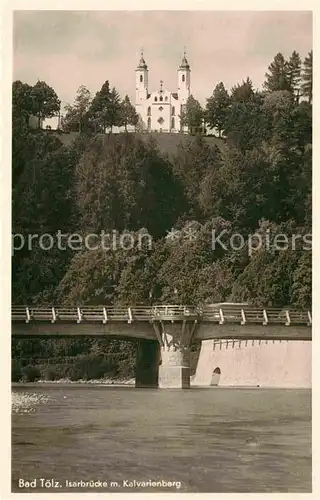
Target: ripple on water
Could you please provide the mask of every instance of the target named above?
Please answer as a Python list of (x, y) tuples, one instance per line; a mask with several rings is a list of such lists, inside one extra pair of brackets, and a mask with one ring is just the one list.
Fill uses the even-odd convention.
[(41, 404), (45, 404), (50, 400), (46, 395), (37, 393), (32, 394), (28, 393), (22, 393), (12, 392), (12, 413), (30, 413), (35, 411), (35, 406)]

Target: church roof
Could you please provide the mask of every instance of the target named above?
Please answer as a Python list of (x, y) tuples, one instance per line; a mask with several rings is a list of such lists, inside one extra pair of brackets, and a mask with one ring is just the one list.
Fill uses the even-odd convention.
[(175, 93), (171, 93), (172, 97), (177, 100), (178, 98), (178, 93), (174, 92)]

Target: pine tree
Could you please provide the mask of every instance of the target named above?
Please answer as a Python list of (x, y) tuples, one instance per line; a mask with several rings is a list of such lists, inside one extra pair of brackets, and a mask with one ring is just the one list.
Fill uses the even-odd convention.
[(288, 62), (288, 68), (287, 75), (289, 84), (298, 102), (299, 102), (300, 93), (301, 77), (301, 59), (299, 54), (294, 50)]
[(311, 103), (312, 101), (313, 81), (312, 83), (313, 77), (313, 51), (311, 50), (308, 54), (304, 61), (304, 65), (303, 69), (301, 91), (302, 89), (302, 95), (308, 98), (308, 102)]
[(138, 116), (134, 107), (131, 103), (129, 98), (127, 94), (121, 103), (121, 125), (125, 125), (125, 129), (127, 132), (127, 125), (131, 125), (135, 126), (138, 122)]
[(111, 133), (112, 131), (113, 126), (120, 126), (121, 124), (121, 103), (119, 94), (116, 90), (115, 87), (113, 87), (110, 94), (110, 99), (109, 104), (107, 108), (107, 114), (106, 121), (107, 127), (110, 128)]
[(121, 108), (120, 97), (114, 86), (111, 91), (110, 88), (109, 81), (106, 81), (103, 85), (101, 89), (96, 95), (89, 110), (90, 120), (95, 129), (100, 129), (104, 134), (108, 127), (112, 133), (113, 126), (119, 126), (121, 122)]
[(219, 137), (221, 137), (221, 133), (225, 127), (229, 109), (230, 105), (230, 98), (227, 91), (224, 86), (224, 85), (221, 81), (215, 88), (211, 97), (207, 100), (205, 117), (206, 121), (210, 127), (217, 129), (219, 133)]
[(110, 93), (111, 95), (109, 81), (107, 80), (102, 86), (100, 91), (97, 92), (93, 100), (90, 108), (88, 113), (90, 117), (90, 121), (96, 130), (100, 129), (104, 134), (107, 126), (107, 111), (110, 101)]
[(268, 66), (269, 73), (265, 73), (266, 80), (264, 84), (265, 91), (271, 92), (281, 90), (287, 90), (292, 91), (288, 77), (288, 64), (281, 53), (278, 53), (275, 57), (272, 63)]
[(248, 101), (252, 99), (254, 95), (254, 92), (252, 82), (251, 80), (248, 76), (247, 79), (240, 84), (235, 85), (231, 90), (231, 98), (233, 102), (244, 102)]
[(83, 85), (78, 88), (76, 97), (72, 105), (68, 104), (65, 106), (66, 114), (62, 122), (63, 124), (63, 128), (68, 131), (77, 131), (82, 132), (83, 126), (84, 118), (90, 106), (92, 98), (89, 90)]
[[(204, 112), (198, 100), (196, 100), (191, 94), (187, 101), (186, 105), (185, 110), (182, 111), (182, 123), (188, 126), (189, 133), (195, 130), (199, 130), (202, 124)], [(180, 119), (181, 121), (181, 116)]]

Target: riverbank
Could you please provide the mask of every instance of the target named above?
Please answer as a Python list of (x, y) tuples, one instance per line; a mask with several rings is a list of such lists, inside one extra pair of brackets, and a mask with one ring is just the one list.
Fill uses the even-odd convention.
[(55, 380), (49, 380), (41, 379), (31, 382), (21, 380), (17, 382), (12, 382), (11, 387), (20, 387), (24, 385), (29, 386), (45, 384), (43, 385), (69, 384), (78, 385), (80, 384), (109, 385), (119, 386), (128, 385), (130, 386), (135, 385), (135, 378), (127, 379), (112, 379), (108, 378), (98, 379), (93, 379), (87, 380), (81, 379), (73, 381), (67, 378)]

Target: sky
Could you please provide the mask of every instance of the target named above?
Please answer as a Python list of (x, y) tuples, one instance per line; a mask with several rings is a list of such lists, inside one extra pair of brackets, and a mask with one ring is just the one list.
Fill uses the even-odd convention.
[(13, 58), (13, 79), (33, 85), (38, 79), (43, 80), (55, 90), (63, 104), (73, 102), (78, 86), (85, 85), (94, 95), (106, 80), (117, 89), (122, 98), (127, 93), (134, 104), (135, 88), (135, 72), (140, 56), (141, 46), (149, 69), (149, 91), (158, 90), (162, 79), (167, 90), (175, 92), (177, 88), (177, 72), (185, 46), (191, 70), (191, 93), (204, 105), (217, 83), (222, 81), (228, 89), (249, 76), (255, 88), (261, 88), (268, 66), (278, 52), (282, 52), (287, 59), (295, 49), (304, 58), (312, 48), (312, 12), (293, 11), (99, 11), (14, 11)]

